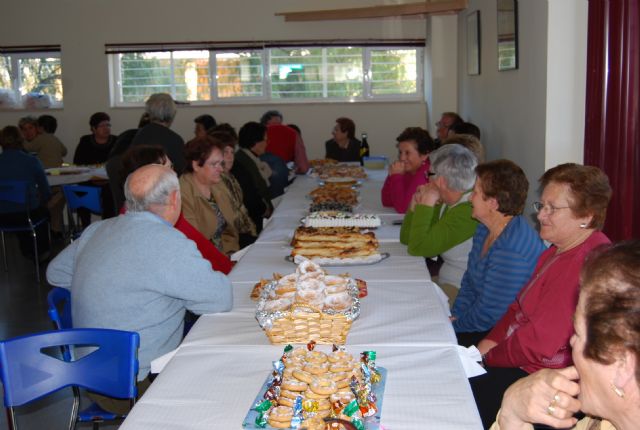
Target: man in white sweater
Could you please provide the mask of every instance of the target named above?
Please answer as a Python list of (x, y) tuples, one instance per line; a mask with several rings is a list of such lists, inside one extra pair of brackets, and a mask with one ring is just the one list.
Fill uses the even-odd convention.
[(131, 174), (125, 184), (127, 214), (89, 225), (80, 238), (63, 250), (47, 267), (47, 278), (50, 284), (71, 290), (73, 327), (108, 328), (138, 332), (140, 336), (138, 388), (147, 377), (152, 360), (176, 348), (182, 340), (184, 314), (187, 309), (197, 314), (229, 311), (233, 307), (232, 285), (224, 274), (213, 271), (209, 262), (203, 258), (194, 243), (173, 227), (181, 211), (181, 200), (177, 176), (170, 168), (158, 165), (146, 165)]

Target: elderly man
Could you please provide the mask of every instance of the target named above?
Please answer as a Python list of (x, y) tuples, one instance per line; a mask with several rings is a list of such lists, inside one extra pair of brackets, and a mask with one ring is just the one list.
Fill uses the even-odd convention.
[[(212, 270), (210, 263), (201, 256), (194, 243), (173, 227), (181, 211), (181, 200), (177, 175), (168, 166), (148, 165), (137, 170), (128, 177), (125, 186), (127, 213), (92, 225), (85, 230), (81, 237), (66, 248), (51, 262), (47, 270), (49, 284), (70, 289), (72, 294), (72, 311), (74, 326), (118, 329), (139, 332), (141, 340), (139, 355), (140, 369), (138, 377), (140, 391), (148, 385), (147, 378), (152, 360), (176, 348), (182, 339), (183, 321), (187, 309), (197, 314), (229, 311), (232, 306), (232, 287), (226, 276)], [(113, 404), (102, 405), (106, 409), (120, 412)]]
[(145, 112), (148, 114), (150, 123), (141, 128), (131, 142), (132, 146), (144, 144), (147, 145), (157, 145), (162, 146), (172, 162), (175, 170), (178, 174), (182, 173), (186, 165), (184, 154), (184, 140), (176, 133), (169, 128), (173, 122), (177, 111), (176, 105), (170, 94), (163, 93), (157, 93), (151, 95), (145, 103)]
[(437, 136), (435, 143), (438, 148), (448, 136), (450, 128), (456, 124), (460, 124), (464, 122), (458, 114), (454, 112), (443, 112), (440, 119), (436, 124), (437, 130), (436, 132)]

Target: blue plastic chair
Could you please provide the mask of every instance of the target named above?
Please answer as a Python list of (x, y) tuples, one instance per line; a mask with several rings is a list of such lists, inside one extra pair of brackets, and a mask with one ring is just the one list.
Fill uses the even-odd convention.
[[(23, 223), (18, 225), (12, 224), (8, 225), (0, 224), (0, 233), (2, 240), (3, 255), (5, 271), (8, 271), (7, 256), (5, 238), (5, 233), (14, 232), (31, 232), (33, 239), (37, 282), (40, 283), (40, 270), (39, 253), (37, 245), (37, 237), (36, 228), (44, 223), (48, 223), (48, 218), (44, 217), (40, 219), (33, 220), (31, 213), (30, 198), (31, 183), (27, 181), (13, 180), (0, 180), (0, 202), (7, 202), (21, 207), (25, 217)], [(51, 234), (48, 228), (49, 244), (51, 241)]]
[[(82, 387), (106, 396), (130, 400), (132, 407), (137, 395), (136, 377), (138, 370), (137, 350), (139, 346), (139, 334), (132, 332), (104, 329), (72, 329), (46, 332), (0, 341), (0, 375), (4, 388), (4, 400), (9, 425), (11, 429), (16, 429), (15, 408), (32, 402), (66, 387), (74, 387), (74, 399), (69, 426), (70, 430), (74, 428), (78, 419), (79, 398), (76, 387)], [(42, 350), (63, 346), (68, 348), (79, 347), (97, 347), (97, 349), (73, 361), (64, 361), (46, 354)]]
[[(73, 328), (71, 312), (71, 296), (70, 291), (64, 288), (53, 287), (47, 296), (48, 308), (48, 314), (56, 329), (61, 330), (69, 329)], [(99, 422), (116, 420), (124, 417), (102, 409), (97, 403), (92, 403), (88, 408), (84, 409), (78, 413), (78, 422), (92, 422), (95, 429), (99, 428)], [(61, 351), (64, 361), (72, 361), (73, 354), (71, 349), (66, 346), (62, 346)], [(74, 395), (79, 395), (78, 389), (74, 387)]]
[[(74, 239), (78, 237), (80, 233), (78, 226), (80, 225), (77, 214), (77, 209), (81, 208), (85, 208), (96, 214), (102, 214), (101, 193), (101, 188), (92, 186), (76, 185), (63, 185), (62, 189), (67, 203), (70, 227), (71, 238)], [(76, 220), (73, 219), (73, 213), (76, 213)]]

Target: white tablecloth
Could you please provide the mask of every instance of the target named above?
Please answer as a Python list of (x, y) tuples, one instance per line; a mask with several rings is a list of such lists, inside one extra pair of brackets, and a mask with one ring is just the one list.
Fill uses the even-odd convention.
[[(271, 370), (271, 362), (279, 358), (283, 350), (281, 346), (236, 346), (189, 346), (180, 350), (137, 404), (120, 429), (125, 430), (163, 430), (188, 429), (192, 430), (239, 429), (254, 399)], [(388, 374), (381, 413), (382, 424), (386, 430), (423, 430), (428, 429), (451, 430), (480, 429), (481, 425), (471, 392), (454, 347), (397, 347), (380, 346), (373, 348), (377, 353), (377, 365), (387, 369)], [(348, 346), (349, 352), (356, 354), (365, 349)]]

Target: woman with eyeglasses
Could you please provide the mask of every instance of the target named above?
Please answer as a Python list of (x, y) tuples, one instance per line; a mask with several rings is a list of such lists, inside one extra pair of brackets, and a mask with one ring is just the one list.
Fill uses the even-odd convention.
[(196, 138), (188, 142), (185, 146), (185, 157), (187, 162), (184, 173), (180, 178), (180, 184), (182, 203), (182, 209), (185, 219), (213, 243), (224, 254), (229, 255), (240, 249), (239, 244), (239, 234), (234, 224), (234, 211), (227, 194), (214, 186), (222, 181), (221, 176), (224, 170), (224, 144), (219, 140), (210, 136)]
[(482, 355), (487, 374), (469, 379), (484, 426), (488, 428), (496, 416), (504, 391), (515, 381), (541, 369), (566, 367), (572, 363), (570, 341), (573, 330), (573, 317), (578, 300), (579, 284), (579, 274), (586, 256), (595, 247), (610, 242), (600, 230), (603, 226), (611, 193), (608, 179), (604, 173), (596, 167), (567, 163), (550, 169), (540, 179), (542, 190), (541, 201), (534, 204), (540, 225), (540, 237), (552, 244), (540, 257), (533, 273), (505, 314), (490, 332), (477, 346)]

